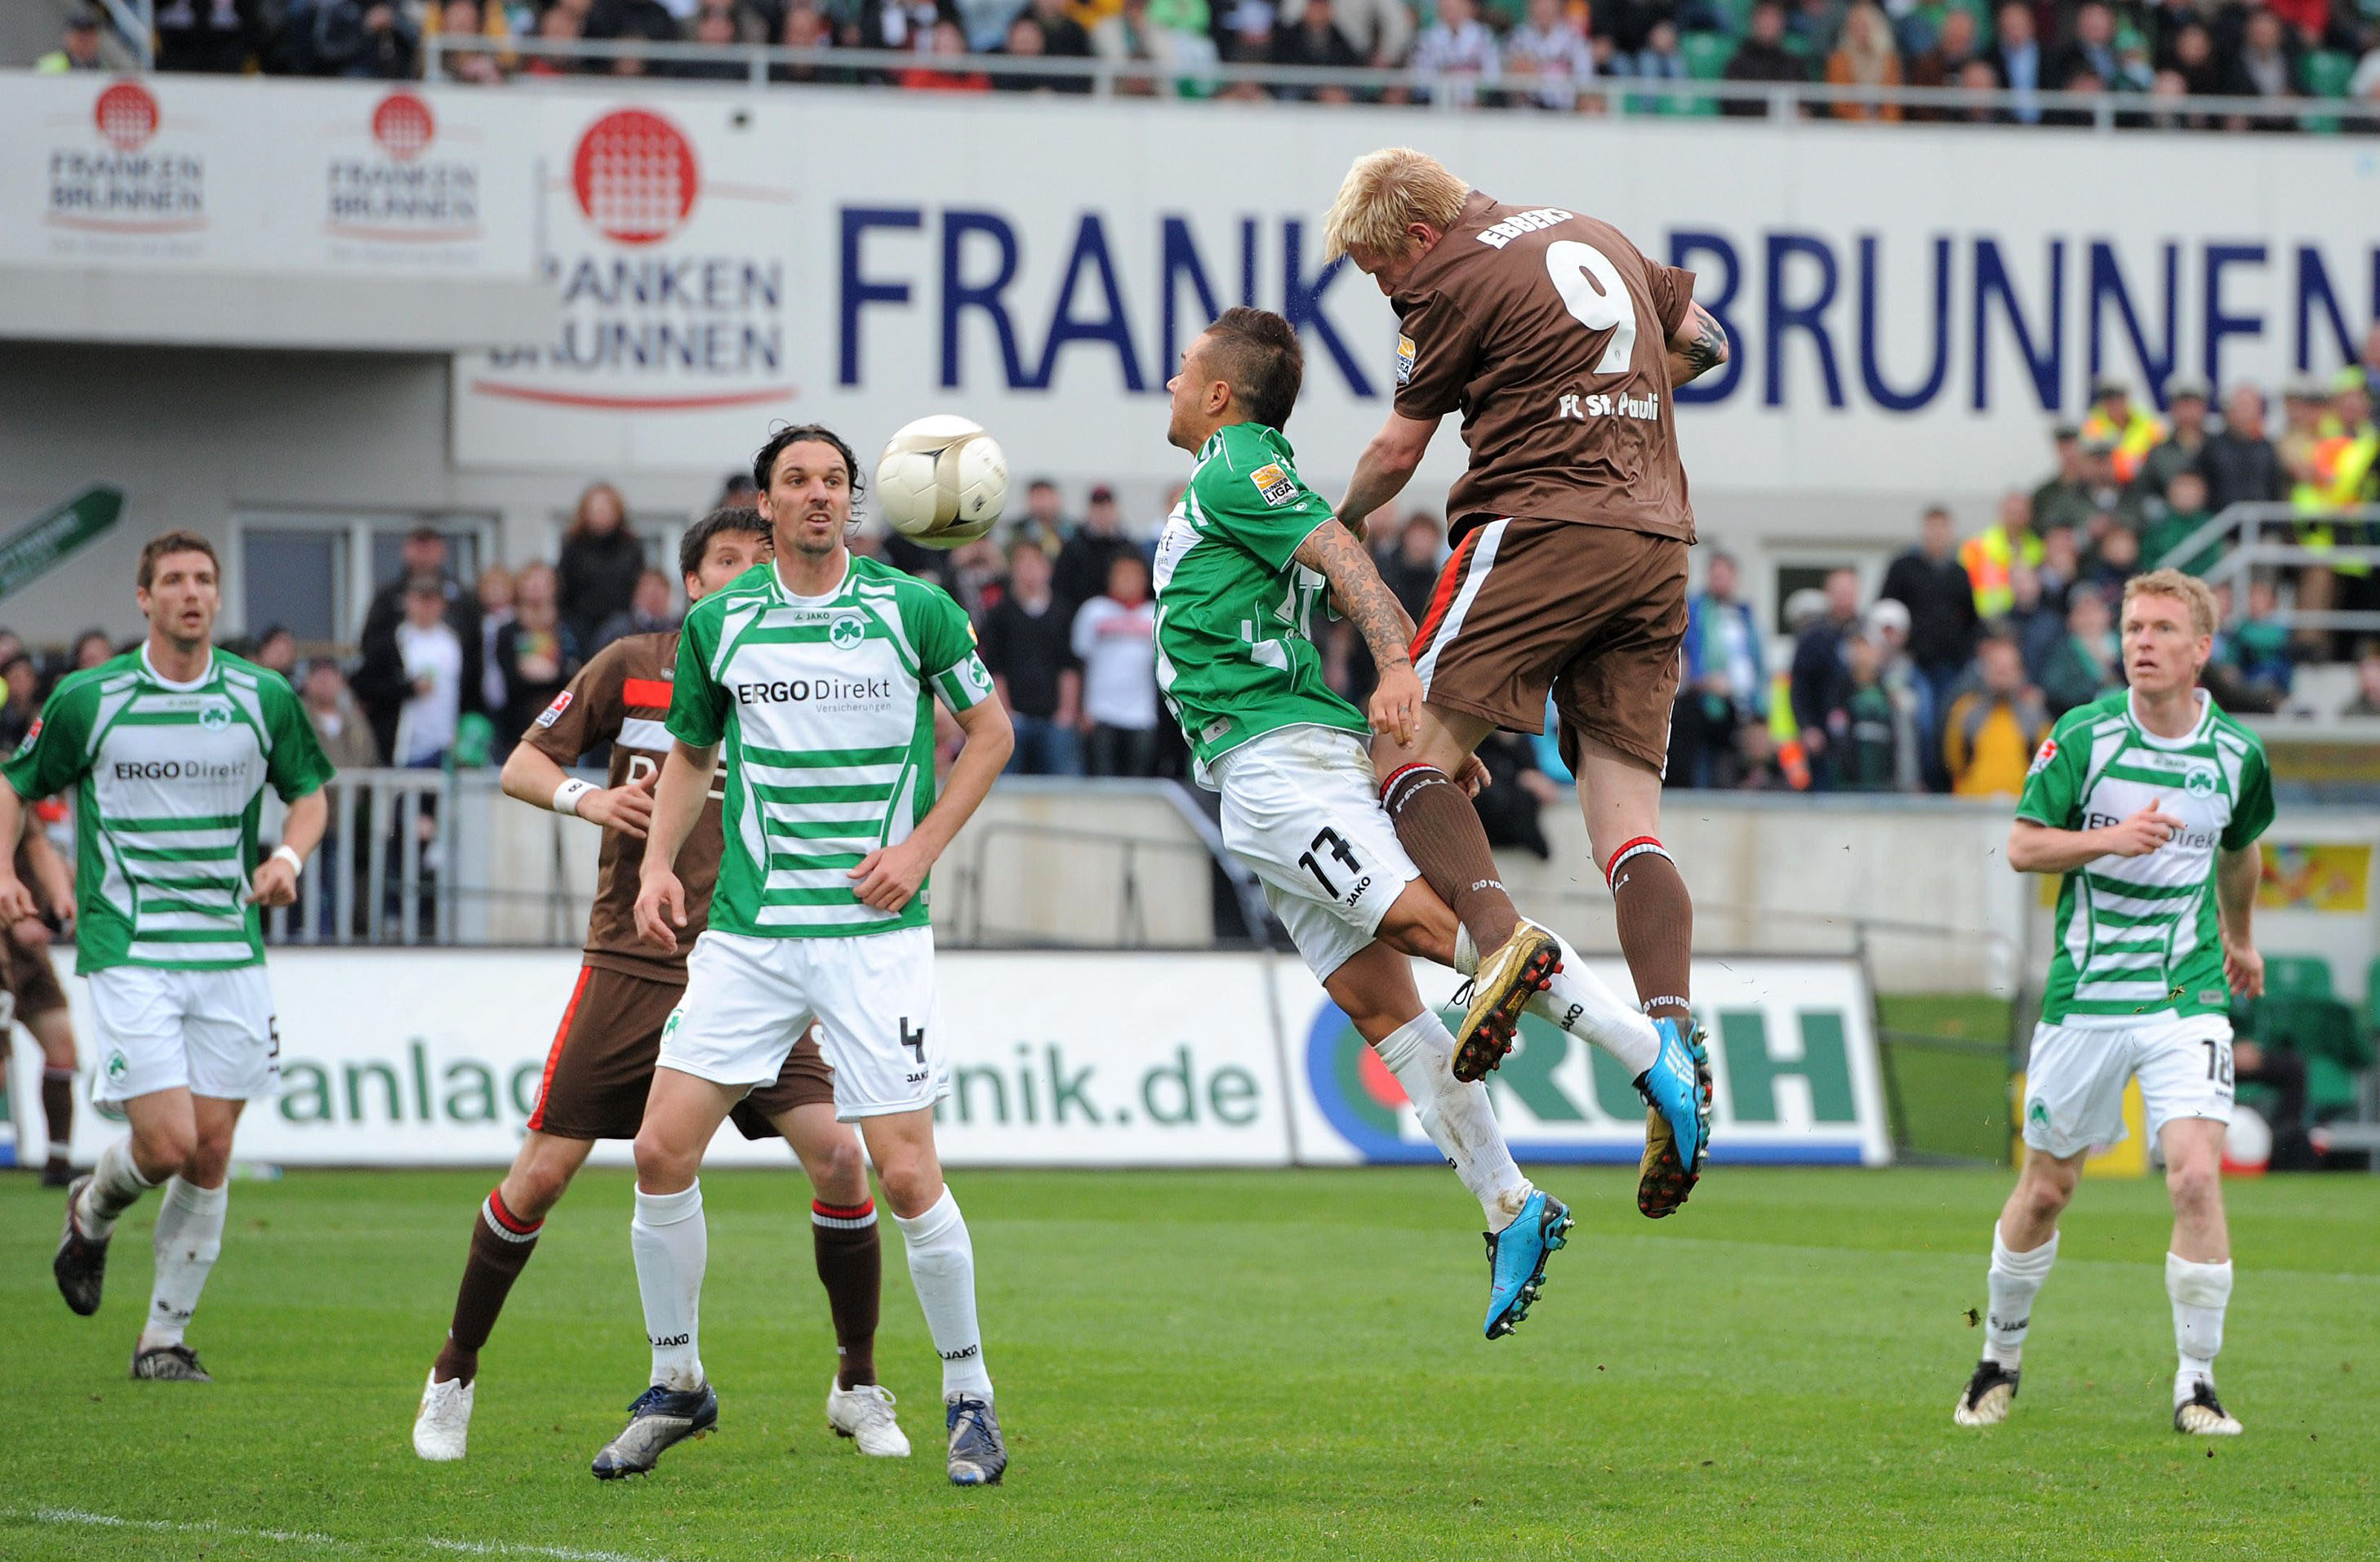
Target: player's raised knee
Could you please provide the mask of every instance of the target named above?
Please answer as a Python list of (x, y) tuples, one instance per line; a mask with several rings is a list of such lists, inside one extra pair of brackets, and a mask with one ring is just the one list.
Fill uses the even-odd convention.
[(662, 1129), (649, 1119), (633, 1144), (638, 1190), (650, 1193), (680, 1193), (693, 1184), (699, 1168), (703, 1145), (686, 1146), (674, 1144)]

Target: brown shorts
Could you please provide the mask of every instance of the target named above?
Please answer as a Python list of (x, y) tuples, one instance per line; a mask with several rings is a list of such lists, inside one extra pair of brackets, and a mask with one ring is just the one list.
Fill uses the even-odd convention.
[(1589, 736), (1658, 769), (1665, 768), (1671, 710), (1679, 676), (1679, 654), (1686, 625), (1687, 543), (1615, 527), (1513, 517), (1493, 521), (1468, 532), (1448, 561), (1415, 636), (1412, 656), (1428, 704), (1478, 717), (1508, 731), (1542, 733), (1548, 692), (1560, 717), (1564, 759), (1576, 769), (1578, 739)]
[[(639, 1128), (656, 1064), (662, 1029), (684, 993), (684, 985), (584, 965), (549, 1052), (536, 1106), (527, 1123), (531, 1130), (572, 1140), (633, 1139)], [(833, 1103), (832, 1077), (813, 1033), (797, 1041), (774, 1083), (753, 1089), (732, 1112), (732, 1120), (747, 1139), (772, 1138), (778, 1132), (770, 1118), (797, 1106)]]
[(7, 987), (15, 997), (15, 1014), (20, 1022), (68, 1007), (68, 999), (57, 977), (54, 962), (47, 949), (30, 949), (19, 943), (12, 934), (0, 934), (6, 941), (6, 964)]

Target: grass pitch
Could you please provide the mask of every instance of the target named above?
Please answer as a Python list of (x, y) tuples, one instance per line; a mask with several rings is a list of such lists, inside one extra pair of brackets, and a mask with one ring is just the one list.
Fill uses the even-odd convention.
[(424, 1467), (407, 1443), (413, 1405), (443, 1326), (484, 1174), (313, 1173), (234, 1187), (228, 1240), (191, 1337), (220, 1380), (213, 1387), (128, 1383), (125, 1364), (146, 1302), (152, 1196), (122, 1224), (101, 1315), (68, 1315), (47, 1275), (59, 1201), (16, 1176), (0, 1182), (0, 1375), (12, 1429), (0, 1496), (0, 1557), (52, 1559), (504, 1556), (658, 1558), (1550, 1557), (2305, 1557), (2366, 1554), (2379, 1525), (2380, 1180), (2348, 1175), (2236, 1183), (2229, 1189), (2240, 1269), (2221, 1381), (2249, 1435), (2209, 1445), (2170, 1432), (2163, 1192), (2155, 1182), (2086, 1184), (2041, 1303), (2013, 1423), (1984, 1434), (1953, 1428), (1949, 1407), (1976, 1355), (1985, 1245), (2006, 1172), (1717, 1172), (1681, 1215), (1656, 1227), (1634, 1214), (1625, 1175), (1556, 1168), (1541, 1176), (1581, 1217), (1535, 1315), (1513, 1339), (1485, 1343), (1476, 1211), (1448, 1174), (1422, 1170), (1240, 1174), (965, 1173), (954, 1179), (976, 1238), (988, 1348), (1014, 1462), (1004, 1489), (954, 1492), (941, 1474), (938, 1372), (889, 1224), (883, 1365), (919, 1457), (864, 1461), (822, 1424), (832, 1346), (795, 1174), (740, 1173), (705, 1179), (711, 1238), (703, 1353), (723, 1401), (720, 1435), (672, 1452), (650, 1480), (599, 1485), (586, 1467), (645, 1379), (624, 1172), (589, 1172), (557, 1213), (487, 1353), (468, 1463)]

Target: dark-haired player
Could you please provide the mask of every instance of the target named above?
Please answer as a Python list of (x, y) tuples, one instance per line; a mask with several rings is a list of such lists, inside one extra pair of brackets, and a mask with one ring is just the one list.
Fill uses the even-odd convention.
[[(1658, 838), (1659, 800), (1686, 610), (1687, 551), (1694, 532), (1670, 406), (1675, 389), (1727, 358), (1726, 335), (1692, 297), (1692, 273), (1647, 260), (1615, 227), (1560, 207), (1500, 205), (1421, 152), (1392, 147), (1355, 160), (1326, 219), (1326, 248), (1373, 277), (1402, 320), (1394, 409), (1361, 458), (1339, 512), (1353, 528), (1402, 489), (1443, 417), (1460, 408), (1471, 465), (1448, 499), (1454, 550), (1412, 646), (1425, 704), (1413, 737), (1381, 735), (1372, 748), (1396, 831), (1430, 883), (1450, 902), (1481, 957), (1458, 1075), (1475, 1079), (1498, 1062), (1533, 982), (1556, 954), (1548, 933), (1520, 916), (1500, 881), (1482, 825), (1453, 775), (1490, 731), (1540, 732), (1550, 691), (1597, 860), (1614, 893), (1617, 931), (1645, 1010), (1661, 1031), (1664, 1057), (1694, 1069), (1706, 1102), (1709, 1075), (1688, 1001), (1693, 908), (1684, 883)], [(1668, 1216), (1686, 1199), (1705, 1161), (1706, 1111), (1649, 1113), (1638, 1205), (1647, 1217)]]
[[(684, 951), (659, 951), (637, 938), (634, 907), (655, 781), (669, 745), (665, 726), (680, 636), (674, 631), (625, 636), (597, 654), (536, 720), (505, 763), (501, 781), (510, 796), (604, 826), (596, 900), (590, 914), (584, 966), (550, 1051), (537, 1103), (514, 1165), (479, 1210), (447, 1340), (431, 1373), (413, 1431), (416, 1452), (425, 1460), (464, 1458), (480, 1355), (513, 1284), (534, 1249), (542, 1223), (600, 1139), (635, 1137), (650, 1087), (663, 1027), (686, 987)], [(813, 1181), (812, 1226), (817, 1266), (837, 1333), (839, 1365), (826, 1402), (829, 1423), (867, 1454), (905, 1458), (910, 1448), (895, 1420), (892, 1397), (876, 1383), (872, 1345), (880, 1307), (880, 1252), (876, 1217), (856, 1134), (834, 1118), (832, 1084), (815, 1040), (798, 1042), (775, 1075), (735, 1107), (734, 1120), (748, 1139), (783, 1133)], [(717, 510), (684, 534), (679, 563), (690, 605), (727, 586), (770, 557), (769, 526), (752, 509)], [(691, 925), (698, 928), (717, 875), (722, 845), (719, 795), (714, 790), (677, 857)], [(600, 789), (569, 776), (564, 767), (610, 744), (610, 785)]]
[[(655, 791), (634, 914), (640, 938), (674, 952), (690, 928), (677, 864), (717, 777), (722, 778), (724, 845), (707, 926), (687, 955), (686, 993), (668, 1021), (635, 1151), (638, 1179), (631, 1243), (651, 1355), (650, 1387), (632, 1403), (629, 1424), (596, 1455), (592, 1473), (604, 1480), (650, 1471), (665, 1449), (716, 1424), (719, 1405), (700, 1361), (698, 1317), (708, 1250), (698, 1171), (711, 1136), (741, 1098), (777, 1074), (815, 1018), (840, 1118), (857, 1122), (903, 1236), (914, 1286), (942, 1366), (949, 1478), (957, 1484), (996, 1483), (1007, 1465), (977, 1319), (972, 1240), (936, 1155), (933, 1110), (950, 1086), (925, 886), (932, 864), (985, 796), (1014, 749), (1011, 729), (961, 608), (941, 589), (849, 551), (856, 470), (850, 447), (825, 428), (781, 429), (755, 457), (760, 512), (771, 521), (775, 558), (696, 605), (682, 630), (667, 727), (673, 742)], [(934, 728), (938, 698), (965, 738), (937, 800)]]
[[(1172, 381), (1169, 442), (1196, 456), (1188, 485), (1160, 536), (1156, 563), (1159, 684), (1195, 754), (1199, 780), (1219, 792), (1224, 844), (1254, 871), (1309, 967), (1404, 1088), (1423, 1128), (1483, 1207), (1491, 1274), (1484, 1334), (1500, 1338), (1524, 1318), (1572, 1221), (1568, 1208), (1530, 1183), (1517, 1168), (1482, 1084), (1455, 1078), (1456, 1039), (1419, 998), (1408, 954), (1455, 963), (1456, 923), (1446, 903), (1423, 882), (1380, 805), (1364, 740), (1369, 730), (1410, 732), (1422, 695), (1403, 647), (1413, 626), (1360, 545), (1298, 476), (1283, 428), (1302, 383), (1302, 353), (1287, 320), (1264, 310), (1232, 309), (1191, 344)], [(1641, 1077), (1659, 1051), (1652, 1025), (1603, 987), (1573, 957), (1548, 975), (1556, 990), (1531, 1000), (1549, 1018), (1606, 1047)], [(1326, 588), (1365, 636), (1381, 670), (1370, 720), (1328, 687), (1310, 633), (1311, 615)]]

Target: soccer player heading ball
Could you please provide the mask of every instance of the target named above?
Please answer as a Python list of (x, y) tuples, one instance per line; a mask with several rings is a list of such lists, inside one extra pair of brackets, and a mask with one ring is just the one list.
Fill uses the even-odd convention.
[(2123, 1140), (2125, 1084), (2139, 1080), (2149, 1134), (2161, 1144), (2175, 1220), (2166, 1271), (2179, 1359), (2173, 1388), (2175, 1430), (2196, 1435), (2237, 1435), (2242, 1428), (2216, 1398), (2213, 1372), (2233, 1277), (2220, 1185), (2220, 1155), (2234, 1100), (2228, 997), (2261, 994), (2265, 963), (2252, 943), (2251, 920), (2262, 868), (2256, 841), (2275, 817), (2269, 769), (2260, 739), (2219, 710), (2197, 681), (2210, 656), (2217, 610), (2204, 581), (2166, 569), (2129, 580), (2119, 625), (2128, 685), (2063, 716), (2033, 761), (2006, 850), (2012, 869), (2060, 876), (2057, 944), (2028, 1062), (2022, 1131), (2029, 1155), (1993, 1235), (1985, 1352), (1955, 1410), (1959, 1425), (1993, 1425), (2010, 1415), (2034, 1301), (2057, 1256), (2058, 1217), (2073, 1195), (2090, 1146)]
[[(692, 942), (684, 997), (663, 1025), (653, 1083), (634, 1146), (638, 1174), (632, 1246), (652, 1358), (650, 1388), (635, 1402), (629, 1425), (594, 1459), (603, 1479), (649, 1471), (664, 1448), (715, 1423), (718, 1407), (700, 1359), (697, 1314), (708, 1249), (698, 1170), (712, 1135), (747, 1092), (775, 1079), (815, 1018), (840, 1118), (857, 1122), (904, 1237), (912, 1277), (942, 1367), (950, 1479), (959, 1484), (997, 1483), (1007, 1464), (977, 1321), (971, 1238), (936, 1156), (932, 1109), (948, 1090), (947, 1047), (938, 1005), (926, 880), (935, 860), (982, 800), (1012, 752), (1014, 736), (961, 608), (939, 588), (848, 551), (855, 470), (850, 447), (822, 427), (783, 429), (755, 457), (759, 511), (772, 525), (774, 557), (695, 605), (682, 629), (667, 724), (673, 742), (656, 789), (634, 912), (638, 935), (655, 950), (674, 951), (689, 924), (677, 865), (723, 759), (723, 851), (707, 929)], [(933, 703), (940, 698), (965, 737), (940, 799), (935, 798)]]
[[(1200, 781), (1220, 792), (1222, 840), (1253, 870), (1309, 966), (1403, 1086), (1424, 1128), (1484, 1209), (1491, 1275), (1485, 1335), (1500, 1338), (1524, 1319), (1572, 1220), (1567, 1209), (1520, 1175), (1479, 1081), (1460, 1079), (1458, 1041), (1419, 998), (1407, 956), (1457, 964), (1460, 930), (1449, 905), (1425, 884), (1381, 807), (1364, 739), (1369, 730), (1411, 738), (1422, 696), (1404, 649), (1412, 626), (1362, 547), (1298, 476), (1284, 428), (1302, 381), (1302, 354), (1288, 321), (1265, 310), (1232, 309), (1192, 343), (1172, 381), (1169, 441), (1196, 457), (1189, 484), (1160, 535), (1156, 562), (1159, 684), (1196, 756)], [(1665, 1064), (1655, 1026), (1604, 988), (1560, 939), (1547, 934), (1549, 957), (1522, 1002), (1615, 1053), (1647, 1092), (1657, 1075), (1689, 1142), (1698, 1142), (1706, 1106), (1682, 1047)], [(1310, 616), (1326, 588), (1364, 635), (1381, 671), (1369, 720), (1327, 687), (1310, 633)]]
[(1684, 1203), (1704, 1163), (1708, 1073), (1690, 1011), (1691, 900), (1658, 834), (1660, 793), (1686, 609), (1687, 552), (1694, 528), (1673, 421), (1674, 390), (1727, 359), (1726, 335), (1692, 296), (1693, 274), (1649, 260), (1615, 227), (1560, 207), (1499, 204), (1420, 151), (1392, 147), (1356, 160), (1326, 218), (1326, 248), (1373, 277), (1401, 319), (1394, 411), (1363, 454), (1338, 514), (1354, 531), (1403, 488), (1444, 416), (1461, 407), (1470, 466), (1449, 497), (1453, 551), (1411, 648), (1422, 704), (1414, 723), (1375, 735), (1371, 753), (1399, 841), (1459, 920), (1478, 969), (1456, 1073), (1474, 1080), (1500, 1061), (1534, 981), (1556, 952), (1550, 933), (1520, 916), (1500, 881), (1482, 825), (1456, 777), (1490, 731), (1541, 732), (1550, 692), (1564, 757), (1576, 777), (1592, 849), (1614, 895), (1618, 937), (1658, 1042), (1631, 1071), (1646, 1070), (1651, 1102), (1638, 1205), (1656, 1218)]

